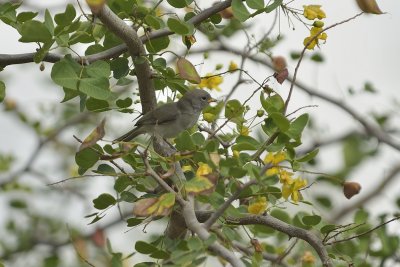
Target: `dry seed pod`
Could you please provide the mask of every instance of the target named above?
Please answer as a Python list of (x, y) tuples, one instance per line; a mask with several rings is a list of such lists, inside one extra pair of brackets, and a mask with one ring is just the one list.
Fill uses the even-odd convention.
[(359, 193), (361, 189), (361, 185), (359, 183), (355, 182), (345, 182), (343, 185), (343, 192), (346, 198), (349, 199), (353, 197), (353, 196), (358, 194)]

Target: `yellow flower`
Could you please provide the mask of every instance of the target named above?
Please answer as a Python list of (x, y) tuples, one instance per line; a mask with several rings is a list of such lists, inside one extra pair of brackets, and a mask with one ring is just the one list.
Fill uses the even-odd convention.
[(280, 169), (281, 168), (275, 167), (271, 167), (273, 168), (270, 168), (266, 171), (266, 175), (269, 176), (275, 175), (279, 173)]
[(265, 158), (264, 159), (264, 163), (267, 164), (269, 163), (275, 166), (286, 159), (286, 156), (284, 152), (280, 151), (275, 153), (269, 152)]
[[(312, 27), (310, 31), (310, 36), (305, 38), (303, 42), (304, 45), (306, 46), (308, 42), (312, 39), (313, 39), (309, 45), (308, 44), (307, 49), (312, 50), (313, 50), (316, 45), (318, 45), (318, 41), (321, 40), (326, 41), (327, 37), (327, 35), (325, 32), (318, 34), (321, 30), (321, 28), (316, 27)], [(317, 35), (318, 35), (317, 38), (315, 38), (313, 37)]]
[(199, 167), (196, 172), (196, 176), (204, 176), (211, 173), (212, 172), (212, 168), (207, 164), (205, 163), (199, 162)]
[(238, 66), (235, 62), (231, 61), (229, 65), (228, 70), (230, 72), (232, 72), (238, 69)]
[(248, 212), (252, 214), (259, 215), (265, 212), (265, 211), (267, 207), (267, 202), (266, 197), (258, 197), (255, 202), (251, 203), (248, 207)]
[(219, 75), (214, 75), (210, 73), (206, 73), (208, 74), (203, 78), (201, 80), (200, 84), (198, 85), (200, 88), (204, 88), (205, 87), (209, 89), (214, 89), (218, 91), (221, 91), (221, 89), (219, 86), (223, 81), (223, 77)]
[(307, 185), (307, 181), (306, 180), (301, 178), (298, 178), (294, 180), (292, 184), (283, 184), (282, 189), (282, 196), (286, 199), (290, 198), (288, 197), (290, 196), (292, 200), (296, 203), (302, 198), (302, 196), (299, 190), (306, 186)]
[(289, 171), (281, 170), (280, 173), (280, 182), (283, 184), (291, 185), (293, 183), (293, 179), (292, 177), (293, 173), (287, 172)]
[(305, 263), (315, 263), (315, 258), (313, 254), (309, 251), (307, 251), (303, 254), (302, 258), (302, 262)]
[(305, 5), (303, 6), (304, 10), (304, 14), (303, 12), (304, 17), (305, 17), (310, 20), (313, 20), (317, 18), (320, 19), (326, 18), (326, 16), (325, 12), (321, 10), (321, 5)]

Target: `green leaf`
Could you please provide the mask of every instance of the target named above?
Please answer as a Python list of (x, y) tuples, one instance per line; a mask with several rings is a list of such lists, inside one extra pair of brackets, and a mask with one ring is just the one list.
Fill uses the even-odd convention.
[(100, 195), (100, 196), (93, 200), (94, 206), (97, 209), (102, 210), (107, 208), (108, 207), (116, 204), (116, 200), (112, 195), (105, 193), (104, 193)]
[(100, 78), (83, 78), (80, 82), (79, 86), (79, 90), (89, 96), (97, 99), (106, 100), (111, 96), (111, 92), (109, 89), (109, 81), (107, 78), (103, 77), (98, 77)]
[(176, 8), (182, 8), (190, 5), (193, 1), (194, 0), (167, 0), (168, 3), (172, 6)]
[(6, 94), (5, 88), (6, 89), (5, 83), (2, 81), (0, 81), (0, 101), (1, 103), (4, 99)]
[(164, 23), (161, 19), (155, 16), (149, 14), (147, 15), (146, 15), (145, 19), (144, 19), (147, 24), (154, 29), (159, 29), (163, 27)]
[(95, 147), (88, 147), (78, 152), (75, 156), (75, 161), (79, 167), (83, 168), (84, 169), (88, 169), (92, 167), (99, 159), (99, 153), (96, 152), (94, 148)]
[(290, 123), (288, 119), (281, 113), (275, 112), (271, 113), (270, 112), (269, 116), (274, 122), (281, 132), (285, 132), (289, 129), (290, 125)]
[(280, 6), (283, 2), (283, 0), (275, 0), (272, 4), (268, 5), (264, 10), (266, 13), (270, 13), (271, 12)]
[(71, 89), (77, 89), (79, 78), (74, 68), (74, 67), (69, 60), (63, 59), (54, 64), (51, 73), (51, 77), (54, 82), (59, 85), (66, 88)]
[(93, 98), (89, 98), (86, 102), (86, 106), (87, 110), (97, 112), (101, 112), (109, 110), (109, 104), (107, 101), (103, 100), (101, 100)]
[(182, 58), (179, 58), (176, 64), (177, 64), (178, 74), (180, 77), (181, 78), (186, 80), (190, 82), (195, 84), (199, 84), (201, 81), (201, 79), (195, 68), (191, 62), (186, 59), (181, 57)]
[(60, 102), (63, 103), (70, 100), (74, 98), (80, 94), (79, 91), (67, 88), (64, 87), (63, 90), (65, 95), (62, 101)]
[(128, 97), (124, 99), (119, 99), (116, 101), (116, 105), (120, 108), (127, 108), (131, 106), (133, 102), (131, 98), (129, 97)]
[(152, 253), (150, 255), (151, 258), (160, 259), (167, 259), (171, 256), (170, 255), (169, 253), (162, 250), (156, 249), (158, 250), (156, 250)]
[(132, 184), (131, 178), (130, 180), (127, 176), (121, 176), (117, 178), (114, 185), (114, 189), (119, 193), (126, 189), (126, 188)]
[(150, 254), (159, 249), (155, 246), (151, 244), (147, 243), (143, 241), (137, 241), (135, 245), (135, 250), (140, 253), (145, 254)]
[(191, 137), (188, 131), (183, 131), (175, 140), (176, 144), (176, 148), (180, 151), (184, 151), (186, 150), (191, 151), (196, 149), (196, 146), (191, 138)]
[(249, 18), (250, 14), (249, 12), (243, 3), (242, 0), (233, 0), (231, 5), (232, 7), (233, 13), (236, 18), (242, 22), (246, 21)]
[(54, 35), (54, 25), (52, 17), (48, 9), (45, 10), (44, 24), (51, 34)]
[(30, 20), (31, 20), (35, 17), (37, 16), (38, 12), (22, 12), (17, 15), (17, 21), (22, 23), (23, 22)]
[(135, 202), (138, 198), (132, 193), (128, 191), (123, 191), (120, 196), (120, 200), (126, 202), (131, 203)]
[(110, 66), (113, 73), (113, 77), (116, 79), (119, 79), (128, 75), (130, 69), (129, 68), (129, 63), (128, 59), (123, 57), (120, 57), (115, 59), (110, 62)]
[(263, 107), (268, 114), (274, 112), (282, 112), (284, 108), (284, 102), (280, 95), (276, 94), (268, 97), (265, 100), (264, 93), (261, 93), (260, 96), (260, 101)]
[(168, 48), (170, 41), (168, 36), (164, 36), (166, 37), (162, 37), (150, 40), (147, 42), (146, 43), (146, 47), (149, 53), (156, 53), (164, 49)]
[(314, 226), (320, 223), (321, 221), (321, 217), (317, 215), (308, 215), (310, 216), (305, 216), (302, 218), (302, 222), (306, 225)]
[(246, 0), (246, 2), (247, 6), (253, 9), (263, 9), (265, 4), (264, 1), (265, 0)]
[(34, 20), (30, 20), (22, 24), (21, 29), (20, 27), (19, 33), (21, 34), (21, 38), (18, 40), (21, 42), (40, 42), (44, 43), (48, 42), (52, 39), (52, 35), (45, 25), (42, 22)]
[(57, 24), (57, 25), (64, 26), (70, 25), (71, 23), (74, 19), (76, 15), (76, 12), (74, 7), (72, 4), (68, 4), (64, 13), (54, 15), (54, 19)]
[(98, 61), (96, 61), (85, 67), (85, 69), (88, 75), (95, 78), (98, 77), (103, 77), (107, 78), (111, 75), (110, 64), (104, 61), (100, 60)]
[(97, 170), (93, 172), (97, 173), (104, 174), (108, 175), (115, 174), (115, 172), (114, 168), (106, 164), (100, 164), (97, 169)]
[(245, 150), (256, 150), (259, 148), (260, 144), (257, 140), (250, 136), (242, 136), (242, 135), (237, 138), (236, 139), (235, 145), (232, 146), (232, 150), (242, 151)]
[(286, 133), (288, 136), (296, 140), (300, 140), (301, 138), (302, 133), (307, 124), (309, 119), (309, 115), (307, 114), (303, 114), (297, 118), (291, 123), (289, 128), (287, 132)]
[(140, 224), (143, 222), (143, 219), (137, 218), (129, 218), (127, 221), (127, 225), (128, 227), (132, 227)]
[(270, 213), (270, 215), (280, 220), (289, 224), (291, 224), (291, 219), (289, 214), (283, 210), (281, 209), (273, 209)]
[(324, 235), (331, 232), (332, 231), (336, 229), (336, 225), (329, 224), (324, 226), (320, 229), (322, 235), (323, 233)]
[(317, 154), (318, 154), (319, 150), (320, 149), (316, 149), (312, 151), (297, 159), (296, 160), (296, 161), (301, 162), (308, 162), (313, 159), (314, 159)]
[(168, 26), (170, 30), (180, 35), (189, 35), (193, 34), (194, 30), (194, 28), (193, 24), (187, 23), (187, 22), (172, 18), (169, 18), (167, 22), (167, 26)]
[(242, 116), (244, 109), (243, 105), (237, 100), (235, 99), (228, 101), (225, 108), (225, 116), (227, 119), (231, 119)]

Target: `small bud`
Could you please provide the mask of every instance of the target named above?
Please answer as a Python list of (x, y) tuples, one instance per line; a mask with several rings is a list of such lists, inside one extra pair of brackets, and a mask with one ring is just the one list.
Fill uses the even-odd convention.
[(315, 21), (314, 20), (313, 26), (319, 28), (323, 28), (324, 24), (324, 22), (319, 20)]
[(353, 197), (353, 196), (358, 194), (359, 193), (361, 189), (361, 185), (359, 183), (355, 182), (345, 182), (343, 185), (343, 192), (346, 198), (349, 199)]
[(260, 109), (258, 110), (257, 111), (257, 117), (262, 117), (264, 114), (264, 110)]
[(217, 64), (216, 66), (216, 70), (219, 70), (223, 68), (223, 64)]
[(40, 71), (44, 71), (45, 70), (45, 66), (43, 62), (40, 64), (39, 70), (40, 68)]

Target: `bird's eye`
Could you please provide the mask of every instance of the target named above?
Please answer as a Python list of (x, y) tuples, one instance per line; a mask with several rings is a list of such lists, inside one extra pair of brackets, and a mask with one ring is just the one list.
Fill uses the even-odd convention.
[(201, 99), (205, 101), (206, 99), (207, 101), (207, 97), (205, 96), (201, 97)]

